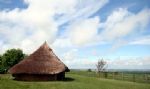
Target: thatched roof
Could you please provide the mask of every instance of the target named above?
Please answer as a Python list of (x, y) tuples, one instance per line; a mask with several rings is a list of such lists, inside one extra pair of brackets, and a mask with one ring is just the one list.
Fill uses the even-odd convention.
[(65, 64), (61, 62), (59, 58), (54, 54), (51, 48), (50, 49), (46, 42), (43, 45), (32, 54), (28, 57), (21, 61), (17, 64), (13, 66), (13, 67), (8, 70), (9, 73), (14, 74), (56, 74), (64, 71), (68, 71), (68, 69)]

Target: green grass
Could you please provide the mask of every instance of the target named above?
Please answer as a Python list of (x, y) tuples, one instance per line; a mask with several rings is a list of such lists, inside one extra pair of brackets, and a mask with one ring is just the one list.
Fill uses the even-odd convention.
[(3, 75), (0, 75), (0, 89), (150, 89), (150, 84), (139, 83), (123, 81), (117, 80), (107, 79), (92, 77), (85, 76), (77, 74), (69, 73), (65, 75), (67, 76), (65, 77), (67, 77), (73, 80), (63, 81), (57, 81), (41, 82), (28, 82), (18, 81), (12, 80), (12, 79), (11, 75), (7, 74)]
[[(113, 74), (113, 72), (108, 72), (107, 75), (108, 73), (107, 78), (107, 79), (113, 79), (118, 80), (129, 81), (133, 82), (134, 80), (134, 82), (145, 83), (149, 83), (150, 84), (150, 73), (146, 73), (140, 72), (139, 73), (135, 72), (123, 72), (123, 75), (122, 72), (117, 72), (117, 74)], [(75, 70), (71, 72), (71, 74), (75, 74), (80, 75), (91, 77), (98, 77), (105, 78), (107, 77), (104, 77), (104, 73), (101, 73), (99, 77), (99, 73), (98, 75), (97, 73), (92, 71), (93, 72), (82, 71), (84, 70), (78, 71), (79, 70), (75, 71)], [(145, 75), (148, 76), (149, 76), (149, 79), (147, 79), (146, 80)], [(133, 76), (134, 74), (134, 78)]]

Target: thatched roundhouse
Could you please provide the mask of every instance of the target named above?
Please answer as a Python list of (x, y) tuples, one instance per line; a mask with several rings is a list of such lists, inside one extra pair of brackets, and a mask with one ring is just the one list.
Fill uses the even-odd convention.
[(17, 64), (13, 66), (13, 67), (8, 70), (8, 72), (12, 74), (13, 78), (14, 76), (16, 80), (31, 81), (36, 81), (41, 80), (39, 81), (56, 80), (61, 80), (65, 78), (65, 72), (68, 72), (69, 70), (67, 66), (62, 62), (60, 60), (53, 52), (51, 48), (50, 49), (46, 42), (43, 45), (32, 54), (28, 57), (24, 59)]

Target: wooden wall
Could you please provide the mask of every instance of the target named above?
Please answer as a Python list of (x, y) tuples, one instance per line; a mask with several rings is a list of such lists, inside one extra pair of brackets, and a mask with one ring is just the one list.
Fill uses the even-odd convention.
[(65, 77), (65, 72), (62, 72), (58, 74), (52, 74), (54, 75), (50, 74), (15, 74), (11, 75), (16, 79), (14, 80), (28, 81), (50, 81), (63, 80)]

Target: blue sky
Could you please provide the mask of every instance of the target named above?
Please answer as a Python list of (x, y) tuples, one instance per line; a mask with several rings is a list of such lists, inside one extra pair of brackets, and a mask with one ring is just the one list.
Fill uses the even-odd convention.
[(117, 68), (136, 69), (150, 69), (150, 4), (150, 0), (68, 0), (46, 0), (42, 1), (38, 0), (0, 0), (0, 48), (2, 54), (6, 49), (15, 48), (21, 48), (25, 53), (30, 54), (35, 50), (46, 40), (50, 46), (63, 62), (71, 68), (94, 68), (97, 61), (102, 58), (106, 60), (108, 64), (108, 68), (112, 68), (119, 69)]

